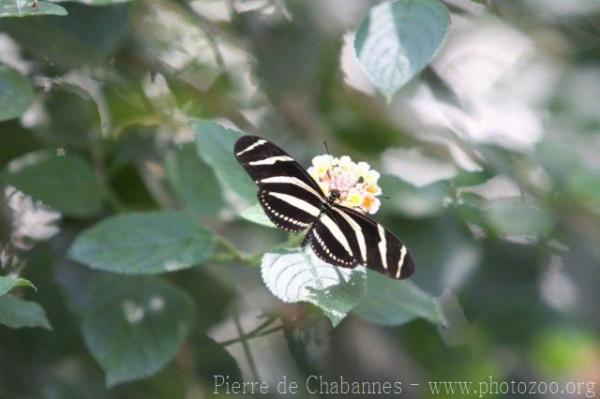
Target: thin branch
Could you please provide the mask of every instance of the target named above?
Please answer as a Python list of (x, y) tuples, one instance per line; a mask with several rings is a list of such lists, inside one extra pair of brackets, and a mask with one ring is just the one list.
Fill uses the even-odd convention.
[(95, 132), (91, 132), (88, 143), (95, 175), (102, 195), (111, 208), (116, 212), (123, 212), (127, 210), (127, 208), (120, 200), (117, 195), (113, 190), (109, 183), (109, 181), (104, 163), (104, 155), (102, 139)]
[(251, 335), (247, 334), (243, 337), (238, 338), (221, 342), (220, 345), (227, 346), (238, 343), (242, 341), (242, 339), (247, 340), (258, 338), (275, 333), (279, 331), (283, 330), (283, 326), (276, 326)]
[(260, 266), (263, 255), (267, 252), (281, 250), (281, 249), (297, 247), (303, 239), (303, 235), (293, 234), (289, 234), (288, 238), (284, 243), (277, 244), (263, 251), (255, 253), (246, 253), (241, 251), (228, 239), (220, 235), (216, 237), (216, 241), (217, 247), (221, 247), (224, 251), (218, 252), (212, 256), (211, 261), (217, 263), (223, 263), (240, 262), (248, 266), (255, 267)]
[(239, 318), (239, 314), (236, 313), (234, 320), (235, 325), (238, 333), (240, 337), (243, 350), (248, 362), (254, 381), (260, 381), (259, 376), (255, 361), (252, 355), (250, 347), (247, 341), (244, 337), (244, 332), (241, 325)]
[(269, 329), (264, 329), (277, 320), (277, 317), (271, 316), (257, 327), (253, 330), (247, 333), (240, 337), (233, 339), (224, 341), (219, 343), (221, 345), (226, 346), (234, 344), (239, 342), (243, 339), (249, 340), (251, 339), (260, 337), (280, 330), (282, 326), (273, 327)]

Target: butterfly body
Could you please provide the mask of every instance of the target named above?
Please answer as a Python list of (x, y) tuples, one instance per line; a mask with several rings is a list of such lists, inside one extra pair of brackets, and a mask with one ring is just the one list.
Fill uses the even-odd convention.
[(354, 209), (344, 206), (339, 202), (342, 194), (339, 190), (333, 189), (326, 196), (318, 184), (301, 165), (280, 148), (271, 142), (259, 136), (241, 136), (234, 145), (234, 153), (237, 159), (258, 186), (257, 197), (267, 216), (278, 227), (291, 232), (307, 231), (302, 246), (310, 245), (317, 256), (327, 262), (337, 266), (351, 268), (362, 265), (396, 279), (408, 278), (414, 271), (414, 263), (410, 254), (402, 242), (391, 232), (364, 214)]

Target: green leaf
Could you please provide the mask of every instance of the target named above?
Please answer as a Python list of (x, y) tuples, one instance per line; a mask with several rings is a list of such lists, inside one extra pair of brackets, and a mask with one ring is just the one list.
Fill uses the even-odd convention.
[(186, 145), (169, 153), (166, 158), (165, 165), (167, 176), (175, 192), (186, 208), (194, 212), (213, 215), (217, 214), (221, 207), (223, 202), (219, 186), (213, 170), (204, 162), (199, 157), (193, 145)]
[(240, 213), (240, 217), (251, 222), (261, 225), (269, 227), (276, 228), (276, 227), (264, 212), (260, 204), (257, 203), (247, 208)]
[(415, 218), (421, 218), (434, 216), (440, 213), (443, 208), (443, 199), (447, 195), (446, 182), (438, 182), (427, 185), (423, 187), (416, 187), (394, 176), (385, 175), (380, 179), (379, 183), (385, 196), (390, 199), (382, 199), (383, 203), (382, 212), (396, 212), (408, 217)]
[(438, 328), (438, 332), (446, 344), (451, 347), (471, 343), (475, 340), (473, 328), (465, 316), (464, 311), (455, 294), (449, 289), (445, 289), (441, 296), (437, 299), (438, 307), (444, 319), (444, 324)]
[[(63, 4), (68, 11), (68, 15), (60, 18), (53, 17), (29, 18), (25, 23), (19, 18), (0, 18), (0, 30), (10, 35), (19, 45), (21, 49), (35, 59), (44, 60), (57, 74), (57, 68), (62, 73), (94, 63), (108, 62), (107, 58), (117, 50), (129, 32), (131, 25), (131, 21), (128, 4), (121, 4), (108, 7), (91, 7), (71, 2)], [(71, 114), (70, 118), (76, 117)]]
[(355, 51), (358, 59), (377, 88), (389, 101), (395, 93), (417, 74), (429, 63), (441, 46), (449, 29), (450, 18), (446, 7), (437, 0), (399, 0), (388, 1), (373, 7), (360, 25), (356, 33), (354, 44)]
[(232, 381), (242, 381), (242, 374), (235, 360), (225, 348), (220, 345), (211, 338), (205, 335), (201, 335), (193, 340), (194, 348), (194, 360), (198, 377), (202, 379), (207, 383), (214, 384), (215, 375), (228, 375)]
[[(548, 139), (538, 145), (537, 154), (543, 166), (554, 182), (556, 188), (567, 195), (568, 199), (580, 203), (594, 213), (599, 214), (600, 210), (598, 206), (600, 202), (600, 174), (594, 162), (594, 158), (584, 155), (588, 149), (595, 147), (593, 135), (582, 137), (572, 137)], [(561, 202), (565, 201), (565, 197), (556, 197), (557, 201)]]
[(60, 5), (45, 1), (39, 1), (34, 5), (34, 0), (0, 0), (0, 17), (21, 17), (39, 15), (55, 15), (62, 16), (67, 15), (67, 10)]
[(262, 257), (261, 272), (263, 280), (271, 292), (281, 300), (288, 303), (308, 302), (320, 307), (335, 327), (360, 301), (365, 291), (366, 281), (366, 272), (364, 267), (357, 267), (353, 269), (347, 269), (339, 268), (324, 262), (318, 258), (312, 252), (306, 253), (299, 249), (294, 249), (268, 253)]
[(59, 2), (67, 2), (65, 1), (80, 3), (87, 5), (96, 6), (101, 6), (117, 4), (122, 3), (130, 2), (132, 0), (54, 0), (52, 1)]
[(444, 325), (445, 321), (440, 311), (436, 298), (426, 293), (410, 281), (400, 281), (388, 278), (379, 273), (368, 270), (367, 290), (364, 298), (356, 308), (354, 308), (353, 313), (372, 323), (390, 326), (400, 325), (417, 318), (423, 318), (436, 325)]
[(243, 133), (231, 130), (212, 122), (201, 120), (196, 120), (192, 126), (196, 134), (196, 142), (199, 155), (213, 168), (217, 177), (223, 186), (228, 188), (233, 191), (241, 197), (253, 203), (256, 199), (256, 189), (255, 185), (235, 158), (233, 151), (233, 147), (235, 142)]
[(552, 228), (553, 223), (551, 217), (541, 209), (531, 204), (526, 204), (519, 200), (498, 200), (491, 203), (484, 209), (484, 213), (489, 224), (500, 236), (513, 236), (532, 237), (545, 234)]
[(143, 213), (126, 213), (108, 218), (81, 233), (77, 238), (69, 251), (69, 257), (93, 268), (113, 272), (132, 274), (146, 274), (173, 271), (191, 267), (205, 261), (212, 255), (214, 247), (214, 238), (212, 233), (198, 225), (189, 217), (182, 213), (170, 211), (159, 211)]
[(6, 182), (14, 187), (62, 213), (70, 216), (81, 217), (90, 215), (99, 211), (101, 207), (101, 196), (93, 170), (87, 162), (78, 156), (60, 156), (47, 153), (32, 153), (10, 164), (9, 170), (4, 176)]
[(11, 295), (0, 296), (0, 323), (11, 328), (34, 327), (41, 327), (50, 330), (52, 329), (44, 311), (40, 305), (34, 302), (24, 300)]
[(187, 295), (175, 286), (156, 277), (137, 278), (122, 276), (106, 275), (96, 280), (89, 290), (81, 325), (84, 340), (91, 353), (106, 373), (106, 381), (109, 386), (150, 376), (156, 373), (168, 363), (175, 355), (184, 341), (191, 327), (193, 318), (193, 303)]
[(18, 287), (25, 287), (23, 286), (34, 288), (32, 289), (37, 290), (36, 288), (29, 280), (21, 278), (17, 278), (9, 276), (0, 276), (0, 296), (7, 294), (11, 289)]
[(34, 97), (34, 93), (32, 88), (28, 81), (17, 71), (0, 63), (0, 121), (8, 120), (18, 117), (28, 109), (32, 102)]
[(461, 170), (456, 177), (452, 178), (451, 184), (456, 187), (465, 187), (481, 185), (482, 184), (496, 176), (494, 171), (486, 168), (482, 170), (476, 171), (467, 171)]

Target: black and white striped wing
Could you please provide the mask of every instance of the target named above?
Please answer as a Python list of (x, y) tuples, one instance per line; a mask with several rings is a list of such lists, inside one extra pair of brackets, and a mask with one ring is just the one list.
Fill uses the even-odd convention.
[(412, 257), (405, 246), (395, 235), (378, 223), (363, 214), (342, 206), (334, 205), (323, 214), (310, 232), (310, 238), (311, 246), (316, 254), (325, 261), (343, 267), (354, 267), (358, 265), (362, 265), (395, 279), (405, 279), (414, 273), (414, 263)]
[(319, 215), (322, 205), (326, 202), (326, 198), (317, 184), (299, 164), (279, 147), (267, 140), (256, 136), (241, 136), (234, 145), (234, 152), (237, 159), (258, 186), (258, 199), (266, 214), (275, 225), (288, 231), (299, 232), (304, 230), (314, 223)]

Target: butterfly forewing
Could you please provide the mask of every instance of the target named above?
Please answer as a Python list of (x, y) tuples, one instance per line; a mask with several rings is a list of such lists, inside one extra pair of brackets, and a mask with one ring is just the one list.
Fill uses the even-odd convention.
[(320, 196), (322, 201), (326, 200), (319, 186), (308, 174), (304, 168), (279, 147), (269, 141), (256, 136), (242, 136), (236, 142), (234, 146), (234, 150), (236, 158), (245, 169), (254, 181), (259, 185), (263, 179), (278, 177), (283, 178), (293, 178), (297, 179), (296, 183), (301, 182)]
[(321, 206), (325, 203), (326, 199), (318, 185), (298, 163), (275, 144), (256, 136), (243, 136), (235, 142), (234, 150), (236, 158), (259, 187), (258, 199), (266, 214), (275, 225), (286, 230), (298, 232), (306, 229), (314, 222), (319, 215)]
[(285, 230), (293, 232), (299, 232), (307, 229), (314, 223), (319, 210), (307, 202), (298, 202), (299, 200), (289, 194), (285, 194), (280, 192), (266, 189), (260, 189), (258, 193), (259, 202), (269, 219), (277, 226)]

